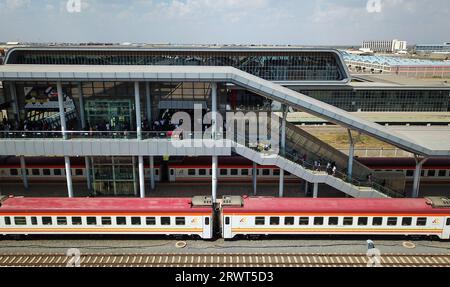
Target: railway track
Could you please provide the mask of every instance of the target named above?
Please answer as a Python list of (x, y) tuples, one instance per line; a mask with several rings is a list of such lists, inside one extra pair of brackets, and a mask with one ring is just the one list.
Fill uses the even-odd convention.
[[(6, 254), (0, 255), (0, 267), (64, 267), (69, 266), (78, 267), (209, 267), (323, 267), (366, 267), (369, 260), (366, 254), (279, 254), (115, 254), (84, 254), (79, 257), (69, 257), (63, 254)], [(450, 254), (385, 254), (380, 257), (380, 265), (384, 267), (450, 267)]]

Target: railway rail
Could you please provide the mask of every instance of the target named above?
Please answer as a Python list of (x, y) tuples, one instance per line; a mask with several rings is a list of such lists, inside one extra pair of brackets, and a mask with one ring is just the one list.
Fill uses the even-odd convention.
[[(69, 257), (63, 254), (0, 254), (0, 267), (106, 267), (366, 267), (370, 261), (366, 254), (288, 254), (281, 253), (277, 254), (83, 254), (78, 257)], [(450, 254), (384, 254), (379, 257), (380, 266), (387, 267), (450, 267)]]

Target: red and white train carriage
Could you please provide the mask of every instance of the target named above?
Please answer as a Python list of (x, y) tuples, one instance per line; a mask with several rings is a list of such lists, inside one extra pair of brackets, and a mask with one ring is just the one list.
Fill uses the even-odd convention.
[(450, 239), (450, 201), (445, 198), (417, 199), (333, 199), (322, 198), (316, 199), (306, 198), (244, 197), (241, 206), (223, 206), (222, 213), (222, 236), (227, 240), (239, 235), (312, 235), (316, 234), (335, 235), (406, 235), (436, 236), (442, 239)]
[(147, 198), (143, 199), (135, 198), (44, 198), (4, 197), (0, 200), (0, 234), (6, 235), (11, 234), (130, 234), (157, 235), (181, 235), (198, 236), (204, 239), (212, 239), (213, 213), (211, 207), (195, 206), (190, 198)]

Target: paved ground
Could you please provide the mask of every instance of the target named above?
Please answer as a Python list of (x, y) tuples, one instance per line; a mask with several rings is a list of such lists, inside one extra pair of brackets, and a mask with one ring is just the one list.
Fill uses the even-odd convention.
[[(64, 253), (70, 248), (78, 248), (83, 254), (90, 253), (365, 253), (367, 249), (366, 243), (367, 237), (350, 237), (333, 238), (325, 236), (317, 237), (283, 237), (255, 240), (243, 240), (225, 241), (221, 239), (212, 241), (177, 239), (162, 237), (130, 236), (86, 237), (79, 236), (75, 237), (68, 236), (63, 238), (59, 237), (51, 237), (36, 236), (20, 240), (0, 239), (0, 254), (17, 253)], [(376, 247), (383, 253), (431, 253), (435, 254), (450, 253), (450, 242), (426, 239), (414, 239), (403, 237), (372, 237)], [(187, 243), (186, 248), (178, 248), (174, 245), (181, 240)], [(402, 245), (407, 241), (415, 243), (415, 248), (409, 249)]]

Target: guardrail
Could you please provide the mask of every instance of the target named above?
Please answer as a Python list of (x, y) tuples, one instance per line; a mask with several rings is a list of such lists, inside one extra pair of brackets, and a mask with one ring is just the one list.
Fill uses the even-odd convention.
[[(413, 154), (398, 148), (358, 148), (354, 150), (354, 155), (358, 157), (414, 157), (414, 155)], [(348, 149), (337, 149), (348, 156), (348, 152), (349, 153)]]

